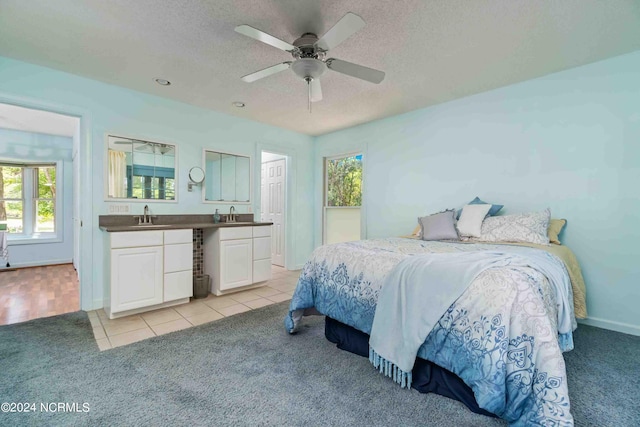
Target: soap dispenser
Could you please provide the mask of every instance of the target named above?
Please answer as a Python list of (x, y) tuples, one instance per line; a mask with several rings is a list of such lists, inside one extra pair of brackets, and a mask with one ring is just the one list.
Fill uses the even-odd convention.
[(220, 221), (220, 215), (218, 209), (216, 209), (214, 215), (213, 214), (214, 222), (215, 223), (219, 223)]

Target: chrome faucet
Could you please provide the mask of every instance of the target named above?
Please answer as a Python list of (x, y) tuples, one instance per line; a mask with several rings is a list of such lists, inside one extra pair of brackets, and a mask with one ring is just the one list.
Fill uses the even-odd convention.
[(151, 224), (151, 219), (149, 215), (149, 210), (148, 205), (145, 205), (144, 208), (143, 224)]
[(138, 220), (138, 225), (146, 225), (144, 224), (152, 225), (151, 217), (149, 214), (149, 210), (148, 205), (145, 205), (144, 208), (143, 215), (135, 216), (133, 218)]
[(232, 206), (230, 208), (229, 214), (227, 218), (227, 222), (235, 222), (235, 208), (236, 207)]

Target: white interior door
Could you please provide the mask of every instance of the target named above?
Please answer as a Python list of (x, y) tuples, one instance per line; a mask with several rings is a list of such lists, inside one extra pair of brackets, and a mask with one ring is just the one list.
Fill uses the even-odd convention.
[(285, 217), (284, 219), (285, 205), (286, 159), (280, 159), (262, 163), (262, 183), (261, 181), (262, 193), (261, 220), (266, 221), (273, 222), (271, 244), (271, 253), (272, 264), (285, 267)]

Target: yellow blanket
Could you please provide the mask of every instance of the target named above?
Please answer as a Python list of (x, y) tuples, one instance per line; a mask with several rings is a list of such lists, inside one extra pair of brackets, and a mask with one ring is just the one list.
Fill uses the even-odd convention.
[[(499, 244), (525, 246), (544, 250), (558, 257), (564, 262), (571, 280), (574, 304), (574, 313), (577, 318), (583, 319), (587, 317), (586, 298), (586, 289), (580, 266), (573, 252), (567, 246), (553, 244), (549, 245), (543, 245), (526, 243), (496, 242), (459, 242), (462, 243), (478, 243)], [(400, 236), (406, 238), (419, 239), (415, 236)]]

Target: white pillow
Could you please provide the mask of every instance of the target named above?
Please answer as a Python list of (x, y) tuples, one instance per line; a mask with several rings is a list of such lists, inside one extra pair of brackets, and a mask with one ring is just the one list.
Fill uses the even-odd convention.
[(474, 205), (465, 205), (462, 210), (457, 226), (460, 235), (464, 237), (481, 237), (482, 223), (492, 206), (491, 204), (476, 204)]
[(547, 208), (546, 210), (539, 212), (489, 217), (483, 222), (480, 240), (494, 242), (519, 242), (549, 245), (549, 238), (547, 232), (550, 219), (550, 210)]

